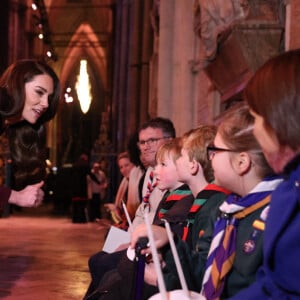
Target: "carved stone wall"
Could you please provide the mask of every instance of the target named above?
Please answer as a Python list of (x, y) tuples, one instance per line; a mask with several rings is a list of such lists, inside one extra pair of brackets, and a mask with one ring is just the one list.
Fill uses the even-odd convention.
[(298, 0), (291, 0), (290, 3), (290, 9), (291, 13), (290, 18), (290, 44), (288, 45), (290, 49), (293, 49), (300, 48), (300, 33), (299, 35), (300, 29), (300, 1)]
[(260, 66), (271, 57), (284, 50), (282, 41), (283, 39), (283, 31), (284, 23), (282, 19), (282, 7), (280, 1), (264, 1), (256, 0), (249, 2), (247, 9), (247, 17), (231, 24), (219, 36), (217, 53), (215, 57), (212, 61), (208, 61), (205, 71), (221, 95), (221, 102), (230, 101), (239, 97), (241, 92), (249, 79)]
[(257, 69), (259, 67), (267, 60), (271, 57), (276, 55), (281, 49), (281, 42), (283, 29), (279, 26), (268, 26), (260, 24), (253, 25), (235, 25), (228, 37), (223, 43), (219, 45), (219, 51), (214, 61), (209, 64), (205, 69), (207, 74), (221, 95), (221, 101), (225, 101), (235, 96), (241, 92), (249, 79)]

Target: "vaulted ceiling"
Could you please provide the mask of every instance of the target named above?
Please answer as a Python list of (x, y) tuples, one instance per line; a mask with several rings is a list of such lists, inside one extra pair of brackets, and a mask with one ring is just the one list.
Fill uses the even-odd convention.
[(80, 60), (85, 59), (88, 63), (88, 70), (92, 87), (93, 99), (91, 108), (87, 114), (83, 115), (78, 106), (78, 100), (69, 105), (63, 101), (61, 104), (57, 122), (59, 147), (62, 154), (62, 161), (68, 161), (69, 157), (79, 155), (71, 152), (75, 149), (78, 151), (85, 151), (92, 147), (99, 133), (102, 112), (105, 112), (110, 105), (107, 95), (110, 94), (111, 83), (113, 48), (114, 43), (113, 38), (113, 29), (114, 1), (107, 0), (36, 0), (46, 13), (49, 36), (51, 47), (54, 51), (55, 69), (59, 75), (63, 92), (69, 87), (73, 87), (73, 97), (77, 97), (74, 89), (79, 71)]
[(49, 26), (51, 37), (51, 41), (57, 56), (59, 58), (58, 65), (60, 73), (60, 78), (63, 86), (78, 67), (80, 59), (87, 59), (95, 74), (100, 74), (101, 84), (105, 89), (107, 86), (107, 62), (111, 54), (113, 22), (112, 17), (112, 0), (54, 0), (46, 0), (44, 1), (48, 17)]

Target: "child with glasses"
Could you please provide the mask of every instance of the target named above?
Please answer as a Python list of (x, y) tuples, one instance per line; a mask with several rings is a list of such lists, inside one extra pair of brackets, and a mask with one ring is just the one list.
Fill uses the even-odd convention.
[(215, 222), (211, 244), (205, 265), (205, 271), (202, 283), (202, 294), (208, 299), (226, 299), (252, 283), (257, 270), (262, 263), (262, 240), (265, 222), (268, 214), (270, 198), (270, 194), (282, 180), (274, 175), (264, 156), (260, 147), (253, 134), (253, 119), (249, 112), (247, 105), (240, 103), (226, 113), (218, 128), (213, 147), (213, 152), (209, 152), (216, 181), (233, 192), (219, 208), (220, 214)]

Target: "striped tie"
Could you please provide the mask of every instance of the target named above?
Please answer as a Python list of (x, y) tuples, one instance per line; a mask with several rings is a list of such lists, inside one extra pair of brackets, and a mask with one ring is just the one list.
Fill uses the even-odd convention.
[(153, 178), (154, 180), (154, 173), (155, 172), (151, 171), (149, 176), (149, 180), (147, 184), (147, 190), (145, 196), (143, 198), (143, 203), (144, 203), (149, 206), (150, 209), (150, 204), (149, 199), (152, 192), (156, 186), (157, 185), (157, 181), (155, 180), (154, 182)]
[[(204, 285), (205, 298), (209, 299), (218, 299), (222, 293), (224, 285), (225, 277), (231, 268), (235, 257), (235, 250), (236, 232), (235, 227), (239, 221), (233, 218), (229, 222), (229, 219), (225, 216), (219, 220), (215, 229), (214, 235), (215, 235), (212, 245), (221, 243), (218, 247), (217, 246), (212, 254), (214, 258), (212, 262), (211, 269), (211, 275), (208, 281)], [(223, 229), (225, 226), (225, 230)]]
[(212, 300), (219, 299), (222, 293), (224, 287), (226, 276), (231, 269), (234, 261), (235, 256), (237, 228), (239, 220), (245, 217), (249, 214), (270, 202), (270, 197), (269, 195), (262, 200), (251, 205), (243, 210), (233, 214), (222, 213), (215, 225), (214, 236), (211, 245), (207, 260), (206, 271), (203, 281), (203, 287), (202, 292), (208, 300)]

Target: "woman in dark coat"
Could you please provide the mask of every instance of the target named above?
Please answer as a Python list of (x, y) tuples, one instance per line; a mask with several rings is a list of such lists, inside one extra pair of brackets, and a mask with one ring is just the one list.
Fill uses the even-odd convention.
[(45, 164), (46, 154), (46, 141), (44, 124), (53, 118), (56, 112), (58, 104), (60, 92), (60, 86), (58, 77), (52, 69), (46, 63), (39, 61), (29, 59), (18, 61), (7, 68), (0, 78), (0, 128), (1, 132), (6, 138), (8, 142), (11, 166), (12, 181), (14, 188), (0, 186), (0, 210), (4, 208), (7, 203), (15, 204), (26, 207), (35, 206), (39, 205), (43, 199), (44, 192), (42, 191), (43, 181), (46, 175), (46, 168)]

